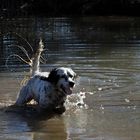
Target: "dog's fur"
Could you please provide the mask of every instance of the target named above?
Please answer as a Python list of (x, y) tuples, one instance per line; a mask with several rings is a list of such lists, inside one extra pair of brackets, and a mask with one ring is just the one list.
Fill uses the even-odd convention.
[(15, 105), (20, 106), (26, 105), (27, 103), (33, 99), (37, 102), (40, 108), (46, 109), (50, 109), (63, 108), (66, 97), (68, 95), (72, 94), (72, 88), (73, 88), (75, 84), (74, 79), (76, 75), (74, 71), (72, 69), (68, 68), (61, 67), (52, 70), (49, 75), (45, 74), (47, 73), (39, 72), (36, 74), (31, 78), (30, 79), (25, 86), (24, 85), (20, 91), (20, 92), (16, 102)]

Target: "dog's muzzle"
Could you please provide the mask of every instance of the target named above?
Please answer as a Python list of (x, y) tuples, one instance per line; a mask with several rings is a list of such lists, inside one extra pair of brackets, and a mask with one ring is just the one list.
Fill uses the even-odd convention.
[(61, 84), (61, 88), (66, 95), (68, 95), (72, 94), (72, 91), (75, 84), (75, 82), (70, 81), (67, 87), (66, 87), (62, 85)]
[(76, 82), (71, 82), (73, 81), (69, 82), (69, 85), (72, 89), (74, 87), (75, 83)]

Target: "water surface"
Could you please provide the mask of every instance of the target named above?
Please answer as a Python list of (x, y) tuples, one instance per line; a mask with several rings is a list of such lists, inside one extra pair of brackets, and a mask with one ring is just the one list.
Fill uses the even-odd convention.
[[(0, 31), (0, 48), (1, 52), (0, 59), (0, 105), (1, 109), (0, 114), (0, 119), (1, 123), (0, 128), (0, 139), (7, 140), (15, 139), (28, 140), (37, 139), (58, 140), (129, 140), (140, 140), (140, 92), (140, 47), (139, 43), (140, 37), (140, 18), (126, 17), (83, 17), (81, 18), (29, 18), (3, 19), (0, 23), (1, 26)], [(28, 65), (22, 62), (11, 54), (17, 54), (27, 59), (25, 55), (17, 45), (23, 46), (28, 52), (30, 57), (32, 51), (27, 42), (22, 38), (24, 38), (35, 48), (40, 37), (42, 37), (46, 47), (47, 48), (43, 56), (48, 59), (46, 63), (41, 65), (41, 71), (50, 71), (52, 68), (60, 66), (72, 67), (74, 71), (78, 74), (76, 81), (76, 86), (74, 90), (74, 95), (67, 105), (67, 111), (62, 116), (56, 115), (46, 117), (34, 118), (34, 116), (26, 116), (16, 113), (4, 112), (7, 106), (11, 105), (15, 102), (17, 94), (21, 86), (20, 83), (29, 70)], [(85, 95), (84, 104), (83, 106), (76, 106), (75, 103), (79, 103), (80, 101), (79, 95)]]

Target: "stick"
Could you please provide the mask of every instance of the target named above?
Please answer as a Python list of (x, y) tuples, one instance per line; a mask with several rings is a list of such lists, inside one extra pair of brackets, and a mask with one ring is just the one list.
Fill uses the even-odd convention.
[(44, 46), (41, 38), (39, 44), (39, 45), (37, 50), (33, 57), (31, 59), (31, 65), (30, 72), (31, 76), (33, 76), (39, 72), (40, 71), (39, 66), (40, 68), (40, 60), (41, 54), (44, 49), (43, 50)]

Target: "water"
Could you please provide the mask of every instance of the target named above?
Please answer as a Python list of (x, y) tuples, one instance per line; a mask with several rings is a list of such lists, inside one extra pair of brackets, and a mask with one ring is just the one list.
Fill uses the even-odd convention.
[[(1, 52), (0, 59), (0, 95), (0, 119), (1, 123), (0, 128), (0, 139), (7, 140), (15, 139), (28, 140), (34, 139), (37, 140), (41, 139), (48, 140), (119, 140), (140, 140), (140, 92), (140, 71), (140, 47), (139, 43), (140, 37), (140, 18), (136, 17), (84, 17), (80, 18), (31, 18), (3, 19), (0, 23), (1, 26), (0, 31), (0, 48)], [(26, 115), (19, 113), (4, 112), (4, 110), (15, 102), (17, 94), (21, 86), (21, 82), (24, 76), (28, 74), (29, 69), (28, 65), (22, 62), (18, 59), (12, 56), (12, 54), (18, 54), (27, 60), (27, 58), (20, 49), (15, 46), (19, 45), (24, 46), (29, 53), (29, 57), (32, 52), (27, 42), (22, 38), (18, 36), (20, 35), (26, 39), (35, 48), (38, 38), (42, 37), (47, 48), (43, 56), (48, 59), (46, 63), (41, 65), (41, 71), (50, 71), (52, 68), (61, 66), (72, 67), (78, 75), (76, 82), (76, 86), (74, 90), (74, 95), (70, 97), (67, 103), (67, 110), (62, 116), (49, 114), (46, 116), (36, 118), (29, 113)], [(5, 60), (11, 55), (8, 61)]]

